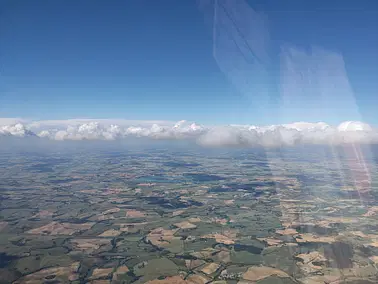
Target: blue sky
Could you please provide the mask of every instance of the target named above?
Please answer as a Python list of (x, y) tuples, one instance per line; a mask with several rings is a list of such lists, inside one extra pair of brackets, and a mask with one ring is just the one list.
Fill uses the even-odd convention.
[[(1, 61), (0, 94), (0, 117), (20, 117), (37, 119), (110, 118), (172, 120), (186, 119), (209, 124), (260, 124), (285, 123), (295, 121), (324, 121), (330, 123), (338, 123), (345, 120), (362, 120), (378, 126), (376, 111), (378, 103), (378, 0), (292, 1), (278, 1), (268, 0), (248, 1), (249, 5), (258, 12), (264, 12), (268, 24), (270, 61), (268, 71), (263, 74), (262, 80), (252, 80), (246, 93), (240, 90), (239, 86), (232, 83), (228, 74), (224, 73), (213, 56), (214, 42), (206, 19), (213, 16), (200, 11), (196, 1), (188, 0), (92, 1), (48, 0), (21, 1), (1, 0), (0, 5), (0, 55)], [(313, 92), (289, 95), (297, 101), (288, 103), (280, 88), (279, 77), (283, 75), (280, 61), (281, 47), (286, 44), (303, 49), (317, 46), (342, 56), (353, 92), (345, 95), (344, 87), (335, 87), (334, 91), (326, 93), (327, 102), (317, 103), (317, 94)], [(262, 89), (267, 94), (268, 102), (259, 94)]]

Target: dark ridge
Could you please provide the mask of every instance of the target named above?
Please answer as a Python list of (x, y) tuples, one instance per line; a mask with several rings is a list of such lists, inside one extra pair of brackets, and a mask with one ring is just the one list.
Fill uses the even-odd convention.
[(150, 203), (147, 204), (152, 204), (159, 205), (164, 208), (170, 209), (175, 208), (187, 208), (193, 206), (201, 206), (204, 204), (202, 203), (197, 201), (191, 200), (186, 200), (185, 202), (181, 201), (177, 198), (170, 199), (166, 198), (158, 197), (142, 197), (142, 199), (146, 200)]
[(6, 254), (6, 253), (1, 252), (0, 255), (0, 268), (4, 268), (8, 266), (9, 263), (16, 259), (18, 259), (18, 257)]
[(207, 182), (224, 180), (225, 178), (215, 175), (208, 174), (192, 173), (184, 173), (183, 176), (186, 177), (190, 178), (195, 181), (198, 182)]
[(254, 254), (261, 254), (264, 248), (263, 247), (259, 247), (251, 245), (247, 245), (235, 244), (234, 247), (235, 251), (247, 251)]
[(332, 234), (337, 232), (336, 228), (328, 228), (311, 225), (297, 225), (299, 226), (294, 226), (292, 227), (302, 234), (305, 233), (315, 233), (321, 235), (332, 235)]

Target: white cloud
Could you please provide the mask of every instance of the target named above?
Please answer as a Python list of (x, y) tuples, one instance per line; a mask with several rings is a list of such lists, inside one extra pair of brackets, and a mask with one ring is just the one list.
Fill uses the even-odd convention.
[[(40, 128), (49, 129), (57, 129), (61, 130), (66, 128), (69, 126), (79, 126), (83, 124), (91, 123), (92, 122), (96, 122), (104, 126), (117, 125), (124, 127), (129, 126), (139, 126), (143, 127), (150, 126), (153, 124), (173, 126), (175, 122), (171, 121), (165, 121), (155, 120), (151, 121), (147, 120), (137, 120), (115, 119), (69, 119), (65, 120), (47, 120), (33, 121), (28, 124), (29, 129), (42, 129)], [(11, 122), (7, 124), (12, 124)]]
[(138, 121), (133, 127), (127, 124), (118, 124), (100, 120), (96, 121), (92, 120), (80, 123), (76, 120), (71, 124), (72, 120), (60, 123), (58, 128), (51, 128), (57, 124), (38, 122), (38, 128), (36, 122), (31, 122), (23, 124), (19, 123), (10, 125), (0, 126), (0, 136), (28, 137), (33, 136), (53, 140), (106, 140), (127, 139), (131, 137), (142, 137), (154, 139), (189, 139), (203, 146), (214, 147), (220, 146), (247, 147), (261, 146), (266, 147), (277, 147), (301, 144), (331, 144), (354, 143), (378, 143), (378, 130), (366, 123), (355, 121), (346, 121), (337, 126), (332, 126), (323, 122), (315, 123), (299, 122), (288, 124), (264, 126), (244, 125), (235, 125), (211, 127), (207, 127), (183, 120), (176, 123), (166, 123), (162, 124)]
[(361, 131), (372, 132), (373, 130), (373, 128), (369, 125), (365, 123), (356, 121), (347, 121), (340, 124), (337, 129), (341, 132), (348, 131)]
[(243, 144), (242, 134), (247, 132), (242, 129), (235, 127), (231, 126), (225, 127), (214, 127), (198, 138), (198, 143), (204, 146), (237, 146)]
[(46, 130), (44, 130), (40, 132), (36, 135), (39, 137), (44, 138), (51, 138), (51, 134), (50, 131)]
[(68, 126), (66, 130), (44, 130), (39, 133), (38, 136), (41, 137), (49, 138), (53, 140), (114, 140), (122, 136), (122, 130), (120, 126), (111, 124), (112, 125), (106, 126), (101, 125), (97, 122), (91, 122), (78, 125)]
[(26, 128), (23, 124), (19, 123), (16, 123), (18, 124), (4, 126), (0, 126), (0, 136), (11, 136), (20, 137), (35, 136), (35, 134)]

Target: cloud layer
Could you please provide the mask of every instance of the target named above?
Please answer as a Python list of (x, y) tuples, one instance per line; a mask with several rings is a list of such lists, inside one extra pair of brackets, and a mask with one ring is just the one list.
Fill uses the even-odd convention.
[(155, 139), (165, 139), (172, 140), (185, 139), (194, 141), (199, 145), (211, 147), (221, 146), (244, 147), (253, 147), (257, 146), (268, 147), (274, 147), (289, 146), (301, 144), (334, 144), (352, 143), (373, 144), (378, 143), (378, 130), (366, 123), (355, 121), (346, 121), (335, 127), (322, 122), (316, 123), (298, 122), (290, 124), (274, 125), (262, 127), (250, 125), (235, 125), (208, 127), (183, 120), (176, 123), (166, 122), (157, 123), (151, 122), (137, 123), (133, 126), (126, 123), (115, 124), (110, 121), (85, 120), (82, 124), (75, 120), (73, 124), (66, 121), (60, 123), (28, 122), (0, 126), (0, 141), (8, 137), (18, 137), (22, 138), (33, 137), (44, 139), (61, 141), (70, 140), (102, 140), (106, 141), (139, 137)]

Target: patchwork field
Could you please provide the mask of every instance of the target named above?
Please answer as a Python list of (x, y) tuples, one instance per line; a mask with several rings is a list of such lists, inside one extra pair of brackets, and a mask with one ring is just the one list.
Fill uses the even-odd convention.
[(378, 243), (378, 223), (376, 165), (371, 161), (369, 184), (347, 173), (363, 170), (343, 167), (342, 158), (325, 160), (319, 153), (264, 153), (249, 151), (216, 151), (207, 155), (195, 151), (182, 153), (170, 150), (154, 150), (110, 152), (104, 148), (97, 151), (78, 151), (12, 154), (0, 156), (1, 193), (0, 220), (0, 283), (148, 283), (152, 284), (261, 283), (377, 283)]

